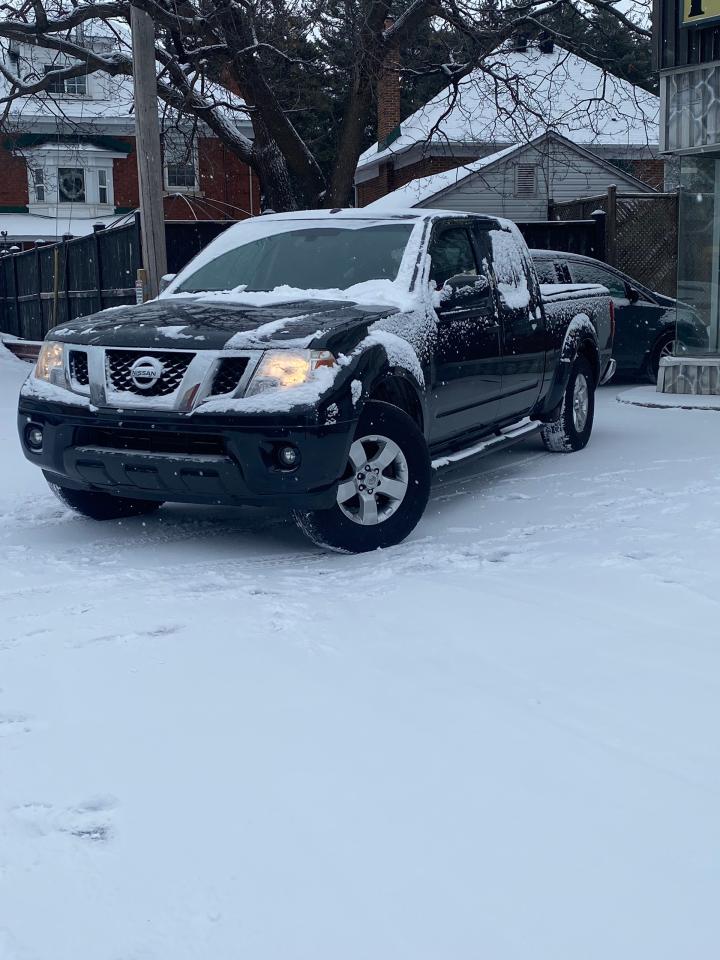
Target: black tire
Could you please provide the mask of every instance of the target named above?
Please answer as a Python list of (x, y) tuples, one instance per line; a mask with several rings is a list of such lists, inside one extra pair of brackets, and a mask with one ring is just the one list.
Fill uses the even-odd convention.
[(61, 502), (77, 513), (89, 518), (97, 520), (108, 520), (147, 515), (155, 512), (162, 506), (162, 502), (116, 497), (100, 492), (70, 489), (48, 481), (49, 487)]
[[(392, 501), (387, 501), (379, 483), (364, 495), (372, 497), (379, 506), (375, 508), (379, 513), (385, 504), (394, 511), (384, 519), (368, 525), (350, 518), (337, 502), (331, 509), (293, 513), (297, 524), (315, 544), (341, 552), (358, 553), (392, 546), (401, 542), (411, 533), (423, 515), (430, 493), (431, 469), (430, 455), (424, 436), (410, 417), (394, 405), (378, 401), (371, 401), (365, 406), (355, 433), (354, 444), (363, 439), (372, 443), (375, 436), (387, 439), (400, 449), (402, 469), (402, 484), (406, 486), (404, 495), (396, 507), (392, 507)], [(358, 476), (350, 460), (345, 473), (340, 483), (354, 484)], [(385, 470), (395, 470), (394, 463), (380, 471), (380, 480), (386, 482), (394, 479), (385, 475)], [(353, 512), (351, 499), (346, 502), (346, 509)], [(378, 445), (378, 452), (383, 451), (383, 445)]]
[(672, 333), (665, 333), (659, 337), (651, 351), (647, 362), (646, 373), (648, 381), (653, 384), (657, 384), (661, 356), (667, 347), (675, 342), (676, 336)]
[[(578, 356), (574, 361), (558, 416), (554, 421), (543, 424), (541, 434), (544, 445), (548, 451), (566, 453), (579, 451), (587, 445), (592, 431), (594, 416), (595, 392), (595, 380), (592, 367), (584, 356)], [(580, 429), (574, 414), (574, 401), (576, 394), (576, 386), (583, 377), (587, 391), (587, 410), (584, 422)]]

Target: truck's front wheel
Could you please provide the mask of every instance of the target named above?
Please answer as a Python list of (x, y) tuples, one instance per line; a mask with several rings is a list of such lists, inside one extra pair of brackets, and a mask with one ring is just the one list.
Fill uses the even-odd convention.
[(338, 486), (336, 502), (331, 509), (294, 513), (297, 523), (310, 539), (318, 545), (346, 552), (363, 552), (394, 545), (405, 539), (418, 523), (425, 509), (429, 497), (431, 469), (429, 451), (423, 435), (411, 418), (400, 409), (390, 404), (374, 401), (367, 404), (358, 425), (349, 453), (347, 466)]
[(591, 435), (594, 417), (595, 385), (593, 370), (588, 360), (583, 356), (578, 356), (574, 361), (559, 413), (555, 420), (543, 424), (541, 435), (545, 448), (553, 452), (573, 452), (583, 449), (587, 444)]
[(162, 504), (161, 502), (117, 497), (99, 492), (72, 489), (60, 486), (48, 480), (49, 487), (62, 503), (83, 516), (98, 520), (106, 520), (145, 515), (155, 512)]

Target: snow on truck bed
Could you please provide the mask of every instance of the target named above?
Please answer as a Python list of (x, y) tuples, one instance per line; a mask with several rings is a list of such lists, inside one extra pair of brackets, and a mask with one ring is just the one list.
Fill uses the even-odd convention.
[(708, 960), (718, 954), (720, 650), (717, 640), (720, 467), (715, 412), (650, 410), (617, 404), (613, 388), (601, 390), (592, 445), (578, 456), (547, 455), (534, 437), (503, 453), (438, 474), (426, 517), (405, 545), (364, 557), (332, 556), (312, 548), (282, 515), (265, 511), (166, 507), (155, 517), (99, 525), (73, 516), (48, 494), (40, 473), (21, 458), (15, 433), (15, 396), (28, 367), (4, 355), (0, 357), (0, 951), (1, 960), (369, 960), (487, 957), (493, 960)]

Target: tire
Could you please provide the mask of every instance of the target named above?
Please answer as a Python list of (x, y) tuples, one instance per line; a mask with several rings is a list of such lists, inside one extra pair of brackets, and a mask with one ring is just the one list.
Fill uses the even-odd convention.
[(48, 485), (57, 498), (64, 504), (80, 515), (97, 520), (107, 520), (152, 514), (162, 506), (162, 502), (116, 497), (101, 492), (78, 490), (62, 487), (48, 480)]
[(557, 419), (543, 425), (541, 432), (543, 443), (548, 451), (566, 453), (582, 450), (587, 444), (591, 435), (594, 417), (595, 391), (595, 382), (592, 368), (588, 360), (582, 356), (578, 356), (574, 362)]
[(647, 362), (646, 373), (649, 382), (656, 384), (658, 378), (660, 362), (661, 358), (666, 355), (673, 355), (674, 352), (676, 339), (674, 333), (666, 333), (659, 337), (651, 351)]
[(345, 471), (339, 482), (336, 505), (329, 509), (293, 513), (297, 524), (315, 544), (341, 552), (358, 553), (392, 546), (401, 542), (412, 532), (424, 513), (430, 493), (431, 465), (429, 451), (424, 437), (413, 420), (403, 411), (388, 403), (373, 401), (366, 404), (358, 424)]

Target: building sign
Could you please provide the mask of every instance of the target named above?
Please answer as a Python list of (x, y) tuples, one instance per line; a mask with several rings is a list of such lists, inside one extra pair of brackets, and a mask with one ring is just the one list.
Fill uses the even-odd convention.
[(696, 24), (704, 24), (709, 21), (720, 19), (720, 0), (682, 0), (683, 6), (683, 25), (690, 26)]

